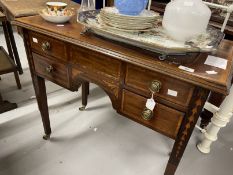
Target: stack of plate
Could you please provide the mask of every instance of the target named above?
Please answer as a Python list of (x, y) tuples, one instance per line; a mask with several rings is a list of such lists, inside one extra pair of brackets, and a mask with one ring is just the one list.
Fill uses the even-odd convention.
[(99, 23), (115, 28), (126, 30), (146, 30), (154, 28), (154, 27), (157, 23), (157, 22), (160, 17), (161, 16), (157, 13), (152, 11), (144, 10), (140, 15), (136, 16), (132, 16), (124, 15), (120, 14), (116, 8), (114, 7), (106, 7), (101, 10), (101, 11), (98, 19)]

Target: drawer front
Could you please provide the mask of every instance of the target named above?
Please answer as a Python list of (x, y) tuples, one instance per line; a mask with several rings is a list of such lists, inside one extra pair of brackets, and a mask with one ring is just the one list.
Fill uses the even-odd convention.
[(55, 61), (49, 59), (41, 56), (37, 54), (33, 53), (33, 58), (35, 69), (35, 70), (40, 76), (49, 80), (66, 88), (70, 87), (69, 86), (68, 75), (68, 69), (65, 64)]
[(192, 96), (194, 90), (193, 86), (189, 84), (165, 75), (160, 74), (152, 71), (128, 64), (126, 70), (126, 75), (125, 82), (126, 86), (130, 87), (137, 90), (140, 94), (150, 97), (151, 95), (151, 91), (150, 93), (149, 86), (151, 85), (152, 81), (157, 80), (161, 82), (161, 88), (159, 92), (154, 95), (182, 106), (187, 107)]
[(36, 33), (32, 32), (29, 32), (29, 34), (30, 42), (31, 46), (35, 52), (39, 53), (39, 54), (52, 56), (62, 60), (67, 60), (67, 54), (66, 47), (65, 43), (56, 39), (54, 39), (50, 37)]
[(129, 91), (125, 90), (123, 90), (123, 95), (121, 108), (121, 112), (127, 116), (135, 121), (144, 125), (163, 134), (164, 134), (171, 138), (175, 139), (178, 133), (181, 124), (183, 119), (184, 113), (175, 110), (161, 104), (156, 104), (156, 106), (153, 113), (153, 117), (152, 119), (148, 121), (143, 119), (141, 115), (145, 107), (145, 106), (147, 99), (139, 95), (137, 95)]
[(80, 67), (84, 72), (87, 71), (95, 74), (97, 78), (101, 78), (103, 76), (106, 78), (110, 78), (116, 80), (116, 81), (119, 80), (120, 76), (121, 66), (121, 61), (110, 58), (109, 57), (93, 51), (89, 51), (86, 49), (85, 49), (78, 47), (73, 47), (72, 50), (72, 55), (71, 60), (72, 58), (72, 63)]

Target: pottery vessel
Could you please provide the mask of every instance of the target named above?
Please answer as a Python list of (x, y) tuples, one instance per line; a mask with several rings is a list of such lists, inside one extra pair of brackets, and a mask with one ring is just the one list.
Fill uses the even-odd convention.
[(138, 15), (146, 8), (148, 1), (149, 0), (115, 0), (114, 3), (115, 1), (115, 6), (119, 11), (119, 13), (126, 15), (130, 15), (134, 16)]
[(46, 3), (48, 12), (51, 16), (63, 16), (64, 14), (64, 10), (66, 9), (67, 5), (66, 3), (62, 2), (48, 2)]

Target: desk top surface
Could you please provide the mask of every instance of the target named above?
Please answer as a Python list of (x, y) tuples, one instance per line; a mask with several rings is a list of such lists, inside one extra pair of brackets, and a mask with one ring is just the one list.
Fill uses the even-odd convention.
[[(48, 3), (48, 0), (11, 0), (0, 0), (0, 5), (4, 10), (8, 19), (12, 21), (15, 17), (16, 18), (24, 16), (28, 16), (37, 15), (39, 10), (45, 8), (46, 4), (47, 1)], [(77, 4), (70, 0), (60, 0), (64, 2), (65, 2), (69, 5), (75, 6)]]
[[(68, 23), (64, 24), (64, 26), (58, 26), (55, 24), (47, 22), (39, 16), (33, 16), (29, 17), (18, 18), (13, 23), (24, 28), (44, 34), (46, 34), (50, 36), (64, 41), (73, 44), (110, 56), (113, 58), (121, 60), (130, 63), (176, 78), (196, 85), (202, 87), (206, 88), (212, 91), (218, 92), (223, 94), (227, 94), (229, 89), (231, 85), (231, 81), (233, 69), (233, 42), (225, 40), (220, 45), (216, 56), (227, 59), (227, 67), (225, 70), (204, 64), (206, 60), (207, 56), (206, 54), (200, 54), (196, 60), (191, 64), (186, 64), (182, 66), (191, 68), (195, 70), (193, 73), (182, 70), (178, 68), (180, 65), (170, 63), (167, 61), (163, 61), (157, 60), (158, 56), (152, 55), (147, 52), (137, 48), (131, 47), (127, 47), (121, 43), (117, 43), (92, 35), (81, 35), (80, 32), (82, 32), (83, 26), (76, 21), (76, 17)], [(209, 74), (205, 71), (214, 71), (218, 74)]]

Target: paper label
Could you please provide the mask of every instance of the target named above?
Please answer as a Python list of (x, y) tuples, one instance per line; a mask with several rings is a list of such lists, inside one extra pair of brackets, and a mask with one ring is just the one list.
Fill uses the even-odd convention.
[(178, 93), (177, 91), (171, 90), (169, 88), (167, 94), (171, 96), (177, 97)]
[(186, 67), (181, 65), (182, 66), (177, 67), (180, 69), (188, 72), (192, 72), (192, 74), (195, 70), (191, 68)]
[(38, 39), (36, 38), (32, 38), (32, 39), (34, 43), (38, 43)]
[(204, 64), (215, 67), (222, 69), (223, 69), (225, 70), (227, 66), (228, 60), (222, 58), (209, 55), (206, 60)]
[(61, 24), (57, 24), (58, 27), (63, 27), (65, 25)]
[(152, 99), (148, 99), (146, 103), (146, 107), (152, 111), (153, 111), (156, 104), (157, 103), (153, 100), (155, 99), (150, 98)]
[(217, 72), (213, 70), (214, 71), (206, 71), (206, 73), (210, 75), (215, 75), (219, 73)]

